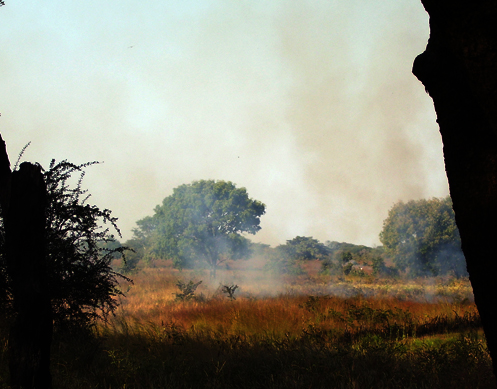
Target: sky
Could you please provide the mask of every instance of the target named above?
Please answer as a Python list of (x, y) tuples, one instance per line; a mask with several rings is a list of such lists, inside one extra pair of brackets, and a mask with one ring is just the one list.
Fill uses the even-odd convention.
[(428, 17), (419, 0), (222, 0), (62, 1), (7, 0), (0, 12), (0, 129), (13, 165), (24, 145), (31, 142), (22, 159), (47, 167), (52, 159), (75, 162), (100, 161), (104, 163), (88, 168), (83, 185), (92, 195), (90, 203), (113, 210), (125, 240), (131, 237), (137, 220), (153, 214), (153, 209), (178, 186), (202, 179), (227, 180), (247, 189), (249, 196), (266, 204), (266, 213), (261, 219), (261, 230), (250, 239), (275, 246), (297, 236), (311, 236), (322, 241), (342, 241), (372, 246), (381, 244), (378, 236), (390, 208), (396, 201), (446, 196), (448, 192), (441, 141), (431, 98), (411, 72), (413, 59), (424, 50), (429, 34)]

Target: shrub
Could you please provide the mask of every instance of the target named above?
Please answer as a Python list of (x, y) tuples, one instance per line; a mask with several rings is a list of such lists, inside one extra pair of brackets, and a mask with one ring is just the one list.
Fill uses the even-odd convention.
[(191, 280), (187, 283), (184, 282), (180, 280), (178, 280), (176, 284), (179, 289), (180, 289), (180, 293), (174, 293), (175, 297), (176, 295), (176, 300), (181, 301), (187, 301), (195, 299), (199, 298), (195, 294), (197, 287), (203, 282), (201, 281), (200, 281), (196, 283)]

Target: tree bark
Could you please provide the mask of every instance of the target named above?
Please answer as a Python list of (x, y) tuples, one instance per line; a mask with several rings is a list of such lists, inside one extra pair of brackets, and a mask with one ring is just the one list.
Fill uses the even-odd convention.
[(0, 212), (1, 210), (0, 216), (4, 219), (6, 215), (4, 214), (3, 209), (7, 210), (9, 207), (10, 194), (11, 182), (11, 176), (10, 163), (6, 149), (6, 145), (0, 133)]
[(4, 142), (0, 147), (0, 197), (5, 234), (5, 251), (8, 275), (12, 293), (15, 316), (9, 336), (9, 365), (12, 388), (51, 388), (50, 361), (50, 349), (53, 325), (51, 304), (46, 285), (46, 248), (45, 225), (46, 188), (40, 166), (24, 162), (18, 170), (11, 173)]
[(497, 299), (497, 254), (495, 250), (495, 240), (497, 236), (497, 0), (421, 0), (430, 17), (430, 36), (426, 50), (415, 59), (412, 72), (424, 85), (426, 90), (433, 99), (443, 143), (445, 166), (454, 210), (477, 307), (479, 311), (493, 364), (494, 373), (497, 377), (497, 310), (495, 306)]

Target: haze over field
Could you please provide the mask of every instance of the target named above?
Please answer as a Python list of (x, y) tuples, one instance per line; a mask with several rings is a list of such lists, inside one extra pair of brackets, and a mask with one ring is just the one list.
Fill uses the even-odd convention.
[(444, 196), (449, 192), (443, 164), (442, 147), (431, 99), (411, 72), (413, 59), (425, 49), (429, 31), (428, 18), (419, 0), (257, 1), (204, 0), (158, 1), (128, 1), (46, 2), (9, 0), (0, 10), (0, 131), (6, 141), (12, 164), (25, 143), (32, 141), (23, 159), (49, 166), (50, 158), (67, 159), (76, 163), (97, 160), (106, 163), (89, 168), (85, 183), (96, 205), (112, 209), (127, 239), (137, 219), (153, 214), (153, 208), (177, 186), (199, 179), (224, 179), (246, 187), (250, 196), (267, 204), (267, 212), (254, 240), (275, 245), (298, 235), (370, 245), (375, 244), (388, 211), (395, 201)]

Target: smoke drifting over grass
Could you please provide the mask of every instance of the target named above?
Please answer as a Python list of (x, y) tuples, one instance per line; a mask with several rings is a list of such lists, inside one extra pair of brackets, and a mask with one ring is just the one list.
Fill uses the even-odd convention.
[(377, 243), (383, 220), (394, 201), (447, 195), (441, 145), (431, 101), (411, 72), (412, 60), (424, 49), (428, 35), (428, 18), (419, 1), (344, 1), (262, 2), (200, 1), (88, 2), (83, 6), (62, 1), (10, 3), (0, 9), (0, 113), (0, 129), (13, 156), (31, 139), (25, 158), (47, 166), (51, 158), (83, 162), (97, 159), (106, 163), (90, 170), (85, 180), (96, 204), (113, 210), (127, 239), (136, 220), (153, 213), (153, 208), (178, 185), (200, 179), (223, 179), (246, 187), (250, 196), (267, 204), (267, 211), (255, 240), (275, 245), (298, 235), (371, 245)]

